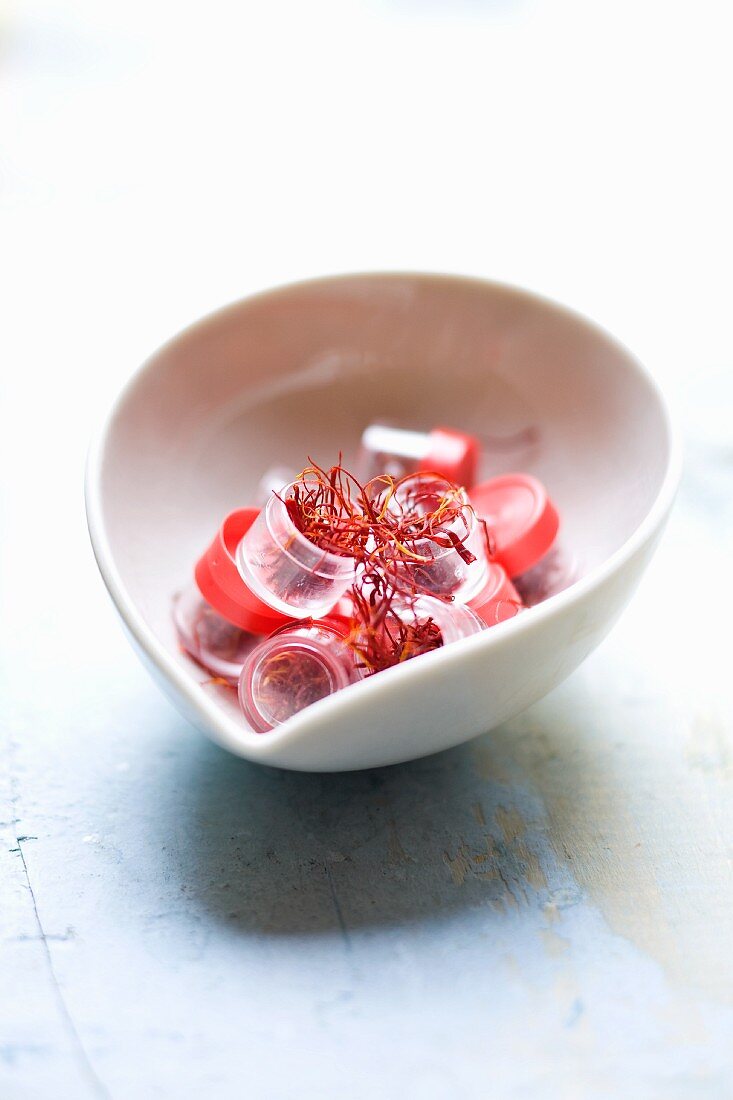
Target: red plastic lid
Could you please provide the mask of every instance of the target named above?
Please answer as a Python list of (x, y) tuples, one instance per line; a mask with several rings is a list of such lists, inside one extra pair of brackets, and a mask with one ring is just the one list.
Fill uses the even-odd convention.
[(471, 487), (475, 481), (481, 446), (475, 437), (449, 428), (438, 427), (429, 432), (430, 448), (421, 463), (425, 470), (433, 471), (463, 487)]
[(468, 605), (489, 627), (514, 616), (525, 606), (502, 565), (492, 560), (488, 565), (487, 581), (479, 594), (467, 603)]
[(554, 542), (559, 526), (559, 517), (541, 482), (528, 474), (507, 474), (482, 483), (469, 491), (469, 498), (479, 517), (485, 520), (495, 541), (495, 556), (512, 578), (521, 575), (542, 559)]
[(195, 579), (201, 594), (214, 609), (231, 622), (243, 629), (254, 634), (268, 634), (291, 620), (264, 603), (246, 586), (237, 569), (234, 554), (242, 538), (252, 525), (260, 512), (255, 507), (235, 510), (226, 517), (211, 544), (196, 564)]

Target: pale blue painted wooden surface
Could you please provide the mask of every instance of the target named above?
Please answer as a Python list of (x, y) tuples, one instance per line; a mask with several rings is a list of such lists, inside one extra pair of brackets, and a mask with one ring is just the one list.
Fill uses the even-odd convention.
[[(204, 23), (163, 7), (102, 16), (81, 5), (35, 4), (6, 28), (5, 82), (13, 103), (1, 234), (13, 263), (3, 266), (2, 386), (3, 596), (0, 1097), (322, 1098), (727, 1097), (733, 1092), (732, 829), (733, 754), (728, 625), (733, 522), (730, 341), (718, 252), (727, 239), (725, 166), (709, 136), (727, 98), (715, 95), (722, 9), (704, 5), (695, 28), (666, 6), (643, 14), (626, 4), (601, 18), (608, 49), (623, 57), (625, 79), (609, 116), (605, 89), (618, 62), (604, 52), (590, 66), (577, 53), (594, 29), (572, 3), (455, 12), (443, 24), (408, 7), (308, 9), (322, 31), (308, 57), (285, 50), (295, 78), (329, 57), (331, 21), (372, 47), (386, 37), (387, 89), (401, 72), (422, 81), (439, 56), (451, 76), (440, 92), (454, 116), (469, 90), (482, 91), (458, 136), (443, 129), (451, 157), (435, 166), (433, 137), (400, 158), (403, 127), (387, 93), (365, 96), (403, 178), (395, 193), (381, 193), (377, 138), (333, 147), (316, 125), (314, 173), (340, 170), (347, 197), (305, 180), (306, 218), (278, 183), (292, 167), (289, 149), (270, 149), (274, 175), (260, 178), (230, 145), (245, 97), (277, 40), (278, 11), (238, 17), (217, 8), (206, 28), (225, 55), (195, 51)], [(277, 773), (230, 758), (185, 726), (154, 688), (126, 644), (96, 576), (83, 525), (80, 482), (87, 435), (96, 413), (147, 350), (198, 312), (263, 284), (303, 273), (384, 265), (463, 269), (532, 283), (593, 313), (641, 350), (682, 409), (687, 447), (686, 479), (665, 541), (632, 607), (597, 654), (553, 696), (502, 729), (451, 753), (384, 771), (325, 777)], [(514, 65), (529, 55), (556, 122), (532, 121), (533, 97), (503, 102), (504, 122), (489, 121), (490, 138), (526, 181), (547, 143), (564, 151), (568, 167), (529, 203), (467, 140)], [(606, 142), (620, 162), (647, 149), (652, 98), (643, 59), (656, 50), (659, 27), (679, 53), (692, 35), (699, 49), (684, 96), (675, 81), (676, 51), (656, 57), (656, 84), (668, 98), (654, 153), (631, 191), (624, 170), (586, 159)], [(462, 208), (424, 228), (451, 181), (457, 157), (468, 183)], [(681, 140), (689, 158), (706, 154), (706, 199), (683, 211), (698, 169), (677, 163)], [(306, 109), (332, 103), (332, 74), (303, 85)], [(160, 147), (170, 81), (187, 109), (171, 117), (171, 146)], [(293, 96), (274, 94), (263, 118), (282, 128)], [(234, 64), (248, 17), (257, 32), (243, 69)], [(220, 156), (219, 202), (202, 201), (213, 185), (205, 159)], [(350, 233), (335, 232), (332, 215), (349, 225), (357, 198), (364, 213)], [(676, 263), (669, 263), (668, 212), (677, 213)], [(205, 78), (193, 89), (185, 78), (196, 55)], [(577, 119), (598, 124), (576, 150)], [(266, 127), (260, 117), (249, 135), (261, 151)], [(588, 188), (579, 197), (567, 182), (580, 173)], [(303, 16), (288, 8), (296, 38)], [(476, 68), (483, 50), (496, 67)]]

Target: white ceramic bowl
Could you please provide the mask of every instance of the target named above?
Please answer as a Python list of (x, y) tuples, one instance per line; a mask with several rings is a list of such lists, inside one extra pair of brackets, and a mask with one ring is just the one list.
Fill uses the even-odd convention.
[[(521, 711), (560, 683), (599, 643), (624, 608), (654, 550), (674, 498), (679, 464), (667, 413), (658, 389), (640, 364), (607, 334), (573, 313), (525, 292), (478, 280), (418, 274), (375, 274), (329, 278), (285, 287), (237, 303), (195, 324), (158, 351), (136, 374), (118, 399), (90, 455), (87, 474), (87, 510), (92, 541), (101, 573), (136, 649), (179, 710), (213, 740), (240, 756), (287, 768), (330, 771), (383, 765), (429, 754), (479, 735)], [(488, 445), (481, 476), (521, 468), (543, 479), (563, 516), (563, 542), (577, 554), (584, 574), (578, 583), (540, 606), (491, 629), (361, 682), (305, 710), (269, 734), (255, 734), (246, 725), (233, 692), (211, 685), (177, 647), (170, 614), (171, 596), (190, 579), (193, 565), (227, 510), (249, 503), (266, 466), (303, 467), (308, 456), (329, 464), (342, 448), (347, 467), (355, 457), (362, 428), (385, 417), (412, 426), (451, 425), (479, 434)]]

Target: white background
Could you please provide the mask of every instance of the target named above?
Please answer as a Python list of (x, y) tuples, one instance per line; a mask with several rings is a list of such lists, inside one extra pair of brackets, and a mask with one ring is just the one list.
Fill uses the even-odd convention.
[[(0, 317), (2, 593), (2, 731), (8, 743), (2, 859), (3, 939), (0, 1096), (308, 1096), (730, 1096), (733, 1036), (730, 646), (732, 492), (731, 263), (733, 252), (729, 4), (522, 0), (354, 0), (269, 3), (0, 2)], [(481, 274), (537, 289), (595, 317), (649, 363), (679, 413), (687, 449), (686, 477), (667, 539), (637, 600), (610, 640), (551, 700), (479, 745), (421, 764), (343, 780), (285, 777), (229, 759), (183, 725), (147, 680), (117, 628), (95, 573), (83, 526), (82, 467), (90, 433), (119, 386), (155, 345), (200, 314), (256, 289), (308, 275), (389, 267)], [(506, 897), (480, 877), (481, 816), (505, 848)], [(325, 887), (337, 877), (338, 906)]]

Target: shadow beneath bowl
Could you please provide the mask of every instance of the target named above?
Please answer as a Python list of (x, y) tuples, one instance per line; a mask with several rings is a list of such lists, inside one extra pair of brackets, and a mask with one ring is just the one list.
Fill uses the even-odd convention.
[[(348, 940), (351, 931), (368, 926), (386, 926), (433, 918), (447, 911), (474, 907), (499, 916), (566, 901), (574, 888), (564, 864), (555, 858), (544, 807), (525, 769), (527, 758), (561, 754), (562, 716), (541, 703), (519, 718), (476, 741), (426, 759), (372, 771), (335, 774), (304, 774), (264, 768), (234, 757), (204, 741), (190, 742), (192, 751), (179, 760), (183, 770), (177, 784), (181, 800), (175, 843), (169, 844), (165, 876), (177, 875), (186, 898), (235, 930), (273, 935), (339, 933)], [(572, 774), (572, 754), (559, 762), (567, 789), (577, 788), (581, 778)]]

